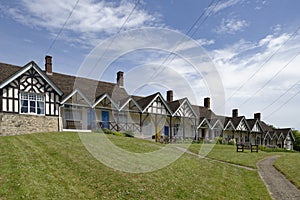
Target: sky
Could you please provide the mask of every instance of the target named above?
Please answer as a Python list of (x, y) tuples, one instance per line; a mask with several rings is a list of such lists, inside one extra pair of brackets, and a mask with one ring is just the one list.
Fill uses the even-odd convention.
[[(73, 75), (79, 75), (115, 83), (116, 72), (121, 69), (125, 74), (125, 87), (129, 93), (137, 95), (148, 95), (159, 90), (164, 96), (167, 89), (175, 90), (175, 98), (188, 97), (193, 104), (203, 105), (203, 97), (211, 97), (212, 109), (219, 114), (231, 115), (231, 109), (239, 108), (239, 114), (252, 119), (255, 112), (262, 112), (262, 120), (277, 127), (289, 127), (300, 129), (299, 108), (300, 96), (300, 67), (296, 64), (300, 62), (300, 38), (299, 34), (300, 20), (300, 1), (296, 0), (183, 0), (141, 0), (105, 1), (95, 0), (13, 0), (7, 1), (1, 0), (0, 9), (0, 62), (23, 66), (32, 60), (44, 69), (44, 56), (50, 54), (53, 58), (53, 71)], [(103, 73), (96, 69), (82, 70), (84, 66), (92, 56), (97, 57), (97, 62)], [(109, 63), (106, 59), (116, 51), (120, 54)], [(147, 30), (147, 37), (138, 31), (141, 29)], [(151, 32), (151, 28), (159, 31)]]

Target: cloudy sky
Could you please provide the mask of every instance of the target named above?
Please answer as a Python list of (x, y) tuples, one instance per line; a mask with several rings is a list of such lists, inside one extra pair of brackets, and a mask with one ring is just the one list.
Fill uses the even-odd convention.
[[(204, 97), (208, 96), (215, 97), (212, 90), (214, 79), (216, 86), (221, 79), (225, 102), (225, 114), (230, 115), (233, 108), (239, 108), (239, 114), (252, 119), (254, 112), (261, 112), (263, 121), (276, 126), (300, 129), (300, 120), (298, 116), (300, 97), (300, 67), (296, 64), (300, 62), (300, 38), (299, 34), (300, 20), (300, 2), (296, 0), (202, 0), (156, 0), (124, 1), (76, 0), (11, 0), (1, 1), (0, 27), (0, 62), (10, 63), (22, 66), (33, 59), (43, 69), (45, 54), (53, 55), (54, 71), (64, 73), (76, 75), (82, 65), (98, 47), (102, 50), (102, 54), (98, 54), (97, 61), (101, 64), (105, 63), (105, 59), (113, 50), (126, 49), (141, 43), (150, 44), (151, 48), (137, 49), (120, 55), (108, 66), (103, 74), (97, 74), (92, 70), (82, 75), (111, 82), (115, 82), (115, 74), (119, 69), (125, 72), (125, 86), (132, 94), (146, 95), (156, 90), (161, 91), (164, 96), (166, 89), (174, 89), (176, 98), (189, 97), (192, 103), (202, 105)], [(121, 35), (129, 31), (149, 27), (160, 29), (165, 29), (187, 36), (182, 39), (175, 37), (169, 38), (159, 33), (146, 37), (141, 34), (123, 38), (122, 43), (118, 40)], [(201, 66), (211, 66), (218, 71), (218, 75), (208, 81), (206, 77), (207, 69), (198, 71), (186, 58), (195, 58), (196, 54), (207, 59), (193, 59)], [(213, 97), (212, 104), (214, 110), (218, 110), (220, 106)], [(196, 50), (189, 45), (195, 41), (201, 50)], [(181, 49), (185, 49), (185, 56), (181, 54)], [(184, 47), (179, 45), (185, 43)]]

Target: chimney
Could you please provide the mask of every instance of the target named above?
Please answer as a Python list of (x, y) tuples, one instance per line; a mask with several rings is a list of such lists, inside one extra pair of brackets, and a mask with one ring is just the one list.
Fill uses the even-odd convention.
[(46, 55), (45, 58), (45, 66), (46, 74), (48, 75), (52, 75), (52, 56)]
[(233, 109), (232, 112), (232, 117), (238, 117), (238, 109)]
[(210, 99), (211, 98), (208, 97), (204, 98), (204, 107), (210, 109)]
[(259, 119), (257, 120), (261, 121), (261, 113), (254, 113), (254, 119)]
[(172, 90), (168, 90), (167, 93), (167, 100), (168, 102), (172, 102), (173, 100), (173, 91)]
[(124, 85), (124, 79), (123, 74), (124, 74), (122, 71), (118, 71), (117, 74), (117, 85), (121, 87), (125, 86)]

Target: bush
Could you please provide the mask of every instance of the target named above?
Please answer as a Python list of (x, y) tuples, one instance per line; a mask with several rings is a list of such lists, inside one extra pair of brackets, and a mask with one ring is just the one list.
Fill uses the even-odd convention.
[(123, 133), (115, 131), (111, 131), (112, 134), (116, 136), (120, 136), (124, 137), (125, 135)]
[(102, 130), (104, 134), (112, 134), (112, 131), (107, 128), (103, 128)]
[(235, 139), (230, 139), (228, 143), (228, 145), (235, 145), (236, 144)]
[(216, 144), (222, 144), (223, 142), (223, 138), (219, 136), (219, 137), (216, 138)]
[(134, 132), (130, 131), (126, 131), (123, 133), (125, 137), (134, 137)]

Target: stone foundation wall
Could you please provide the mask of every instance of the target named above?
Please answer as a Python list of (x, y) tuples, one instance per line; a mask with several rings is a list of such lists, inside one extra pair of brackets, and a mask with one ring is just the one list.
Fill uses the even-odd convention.
[(58, 131), (59, 124), (58, 121), (58, 117), (46, 116), (23, 115), (19, 114), (1, 113), (0, 113), (0, 136), (25, 134), (39, 132), (53, 132)]

